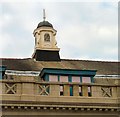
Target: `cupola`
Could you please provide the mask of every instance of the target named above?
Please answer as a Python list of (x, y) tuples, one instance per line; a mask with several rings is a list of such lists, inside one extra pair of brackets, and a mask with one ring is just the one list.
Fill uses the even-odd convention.
[(45, 27), (49, 27), (53, 28), (53, 25), (47, 21), (43, 21), (39, 23), (37, 27), (38, 28), (45, 26)]
[(33, 34), (35, 38), (35, 47), (34, 52), (32, 56), (32, 58), (33, 58), (38, 61), (60, 61), (59, 50), (61, 50), (57, 47), (56, 34), (57, 31), (54, 29), (52, 24), (47, 21), (46, 20), (45, 14), (45, 10), (43, 10), (43, 21), (39, 23), (37, 27), (34, 31)]

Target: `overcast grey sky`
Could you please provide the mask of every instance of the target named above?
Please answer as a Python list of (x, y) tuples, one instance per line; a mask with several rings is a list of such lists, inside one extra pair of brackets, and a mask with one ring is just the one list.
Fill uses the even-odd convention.
[(109, 0), (102, 2), (102, 0), (97, 0), (100, 2), (95, 2), (90, 0), (89, 1), (81, 1), (69, 2), (66, 0), (66, 2), (55, 2), (56, 0), (49, 2), (42, 2), (37, 0), (31, 1), (19, 1), (9, 2), (9, 0), (3, 0), (5, 1), (0, 3), (0, 57), (5, 58), (30, 58), (34, 50), (34, 40), (33, 31), (37, 26), (39, 22), (43, 21), (43, 17), (42, 15), (43, 9), (46, 9), (46, 15), (49, 22), (53, 24), (54, 28), (57, 30), (57, 34), (56, 38), (57, 40), (57, 44), (60, 49), (60, 54), (61, 58), (72, 59), (97, 60), (110, 61), (114, 61), (118, 60), (118, 5), (117, 1)]

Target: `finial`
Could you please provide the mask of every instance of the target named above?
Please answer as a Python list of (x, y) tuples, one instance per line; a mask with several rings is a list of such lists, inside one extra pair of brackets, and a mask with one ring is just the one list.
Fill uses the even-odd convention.
[(46, 18), (45, 9), (43, 9), (43, 20), (45, 21)]

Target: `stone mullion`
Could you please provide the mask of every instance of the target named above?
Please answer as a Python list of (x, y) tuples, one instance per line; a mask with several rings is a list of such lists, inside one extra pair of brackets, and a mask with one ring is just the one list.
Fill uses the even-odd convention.
[(63, 88), (63, 95), (66, 96), (70, 96), (70, 86), (68, 85), (64, 85)]
[(88, 96), (88, 86), (82, 86), (82, 92), (83, 96)]
[(79, 85), (73, 85), (73, 96), (79, 96)]

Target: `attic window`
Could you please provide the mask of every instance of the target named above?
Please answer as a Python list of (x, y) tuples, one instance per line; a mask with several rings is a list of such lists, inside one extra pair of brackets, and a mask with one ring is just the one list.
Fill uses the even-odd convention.
[(49, 75), (49, 81), (54, 82), (58, 82), (58, 76), (56, 75)]
[(91, 83), (91, 77), (82, 77), (82, 83)]
[(45, 81), (64, 82), (70, 82), (85, 83), (93, 83), (94, 81), (94, 77), (96, 73), (96, 70), (81, 70), (69, 69), (71, 70), (67, 69), (63, 69), (49, 68), (45, 68), (41, 71), (40, 76), (41, 78), (45, 79)]
[(6, 67), (4, 66), (0, 66), (0, 79), (3, 79), (4, 75), (5, 75)]
[(76, 76), (72, 76), (72, 82), (80, 82), (80, 77)]
[(68, 82), (68, 76), (60, 76), (60, 82)]

